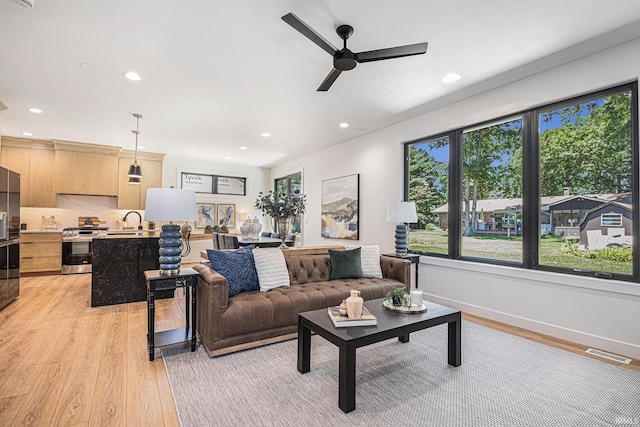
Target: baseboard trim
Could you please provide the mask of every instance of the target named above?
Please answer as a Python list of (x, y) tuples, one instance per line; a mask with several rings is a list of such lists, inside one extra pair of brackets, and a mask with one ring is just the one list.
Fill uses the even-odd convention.
[(459, 301), (425, 293), (425, 299), (443, 305), (459, 309), (464, 312), (499, 322), (562, 339), (603, 350), (634, 359), (640, 360), (640, 346), (635, 345), (574, 330), (506, 313), (493, 310)]

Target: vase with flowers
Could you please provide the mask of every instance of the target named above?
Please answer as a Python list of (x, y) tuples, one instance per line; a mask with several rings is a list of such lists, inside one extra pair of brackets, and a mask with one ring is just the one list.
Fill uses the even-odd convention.
[(255, 208), (261, 211), (266, 215), (272, 217), (277, 225), (277, 232), (282, 242), (280, 248), (287, 248), (285, 241), (289, 230), (290, 218), (299, 215), (304, 214), (306, 207), (306, 196), (297, 191), (291, 193), (277, 192), (270, 190), (266, 193), (260, 192), (255, 203)]

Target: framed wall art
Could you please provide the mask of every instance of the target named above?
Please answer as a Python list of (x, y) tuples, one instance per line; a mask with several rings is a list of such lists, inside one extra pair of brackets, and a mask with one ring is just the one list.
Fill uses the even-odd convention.
[(235, 204), (217, 204), (217, 225), (221, 226), (225, 225), (229, 228), (235, 227), (236, 208)]
[(197, 213), (196, 228), (204, 228), (208, 225), (215, 226), (215, 216), (216, 212), (214, 204), (208, 204), (196, 203)]
[(321, 236), (327, 238), (359, 240), (359, 174), (346, 176), (322, 181), (321, 196), (321, 205), (322, 209), (321, 216), (322, 220), (321, 229)]

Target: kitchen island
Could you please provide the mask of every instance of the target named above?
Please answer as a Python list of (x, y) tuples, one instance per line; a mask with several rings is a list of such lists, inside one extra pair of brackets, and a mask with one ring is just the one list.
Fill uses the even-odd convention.
[[(97, 235), (93, 240), (92, 274), (91, 293), (91, 306), (93, 307), (143, 301), (147, 299), (144, 271), (159, 269), (159, 232), (123, 232), (119, 234)], [(155, 298), (173, 298), (174, 290), (159, 291)]]

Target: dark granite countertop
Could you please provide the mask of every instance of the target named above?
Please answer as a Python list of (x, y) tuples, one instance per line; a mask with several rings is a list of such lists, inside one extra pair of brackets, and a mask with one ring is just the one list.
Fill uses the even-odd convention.
[(125, 239), (148, 238), (160, 238), (160, 231), (144, 231), (140, 233), (136, 231), (126, 231), (124, 232), (114, 232), (118, 234), (109, 233), (107, 234), (102, 234), (94, 236), (94, 239)]

